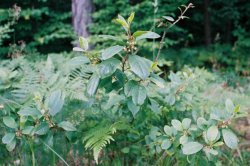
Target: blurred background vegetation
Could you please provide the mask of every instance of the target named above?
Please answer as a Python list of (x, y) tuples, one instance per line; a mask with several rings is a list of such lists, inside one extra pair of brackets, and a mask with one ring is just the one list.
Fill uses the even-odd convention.
[[(154, 20), (157, 22), (161, 16), (167, 15), (178, 16), (178, 7), (190, 1), (186, 0), (159, 0), (157, 4), (153, 5), (154, 1), (150, 0), (95, 0), (91, 1), (87, 0), (81, 2), (66, 0), (9, 0), (0, 2), (0, 14), (1, 30), (8, 28), (9, 32), (7, 36), (1, 36), (0, 58), (5, 58), (9, 55), (13, 54), (13, 49), (20, 49), (21, 45), (26, 45), (22, 50), (31, 55), (65, 52), (71, 52), (73, 41), (77, 39), (77, 35), (92, 36), (91, 41), (96, 48), (102, 48), (109, 44), (105, 42), (97, 35), (106, 34), (116, 34), (123, 30), (110, 21), (119, 13), (126, 16), (133, 11), (136, 13), (135, 22), (132, 28), (144, 30), (152, 28)], [(162, 56), (166, 60), (174, 62), (170, 69), (176, 70), (180, 69), (185, 65), (205, 67), (215, 70), (226, 71), (233, 71), (239, 75), (249, 75), (250, 55), (249, 56), (250, 42), (250, 34), (248, 30), (250, 26), (249, 14), (250, 12), (250, 2), (247, 0), (233, 0), (229, 1), (221, 0), (197, 0), (193, 2), (196, 7), (188, 13), (189, 19), (183, 21), (169, 31)], [(75, 33), (82, 27), (75, 27), (75, 32), (72, 24), (78, 15), (72, 10), (74, 5), (84, 5), (80, 10), (87, 15), (83, 19), (91, 19), (88, 23), (87, 30), (84, 34)], [(16, 24), (6, 25), (10, 20), (9, 14), (13, 4), (20, 6), (22, 11)], [(145, 51), (146, 56), (152, 49), (147, 44)], [(161, 34), (161, 28), (157, 28), (157, 32)], [(86, 9), (88, 6), (91, 10)]]

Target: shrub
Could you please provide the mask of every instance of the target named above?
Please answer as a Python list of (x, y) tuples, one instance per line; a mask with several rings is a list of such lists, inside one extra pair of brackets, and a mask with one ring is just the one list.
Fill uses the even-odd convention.
[[(65, 58), (54, 55), (48, 56), (47, 62), (30, 63), (22, 57), (8, 61), (1, 62), (0, 83), (0, 91), (2, 95), (0, 98), (4, 128), (2, 140), (8, 150), (24, 151), (30, 149), (33, 165), (35, 165), (36, 155), (43, 152), (35, 151), (37, 147), (43, 145), (60, 158), (62, 162), (67, 163), (59, 153), (66, 150), (67, 156), (73, 148), (76, 155), (84, 151), (79, 147), (76, 150), (74, 145), (64, 144), (59, 145), (57, 141), (73, 143), (78, 146), (84, 145), (87, 150), (93, 150), (94, 159), (98, 164), (99, 158), (103, 159), (100, 163), (104, 164), (113, 161), (114, 164), (160, 164), (177, 162), (178, 164), (189, 162), (200, 164), (202, 160), (207, 163), (216, 161), (216, 156), (220, 157), (223, 144), (232, 149), (237, 149), (239, 140), (230, 128), (230, 124), (232, 120), (243, 115), (238, 105), (236, 105), (229, 99), (222, 103), (206, 106), (208, 99), (199, 96), (207, 89), (204, 85), (212, 80), (213, 76), (203, 70), (195, 69), (188, 69), (175, 73), (171, 72), (166, 81), (161, 77), (162, 71), (158, 68), (159, 52), (153, 61), (140, 55), (140, 51), (137, 47), (137, 43), (146, 39), (150, 40), (160, 38), (157, 33), (150, 31), (130, 31), (135, 14), (133, 13), (126, 19), (119, 15), (115, 22), (125, 30), (126, 39), (105, 35), (107, 39), (115, 40), (118, 44), (102, 50), (100, 55), (95, 51), (89, 51), (88, 40), (82, 37), (78, 38), (80, 47), (75, 47), (74, 50), (83, 53), (84, 56), (78, 56), (71, 58)], [(181, 19), (185, 18), (185, 12), (194, 6), (190, 4), (185, 6), (179, 18), (165, 17), (171, 27)], [(161, 50), (164, 39), (164, 34), (158, 48)], [(88, 155), (84, 154), (83, 156), (92, 159)], [(187, 160), (183, 160), (187, 155)]]

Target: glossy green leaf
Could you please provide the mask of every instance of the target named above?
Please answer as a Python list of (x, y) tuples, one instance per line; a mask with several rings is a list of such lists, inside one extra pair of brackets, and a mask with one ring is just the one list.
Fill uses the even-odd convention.
[(117, 45), (115, 46), (114, 46), (107, 48), (103, 50), (101, 56), (103, 60), (109, 59), (110, 58), (122, 51), (124, 47), (122, 46)]
[(131, 24), (132, 20), (133, 21), (135, 14), (135, 12), (132, 12), (129, 17), (127, 21), (129, 23), (127, 24)]
[(172, 126), (178, 131), (183, 131), (182, 123), (178, 120), (175, 120), (175, 119), (171, 121)]
[(76, 131), (76, 129), (73, 124), (67, 121), (63, 121), (59, 123), (58, 126), (59, 127), (60, 127), (67, 131)]
[(138, 83), (136, 81), (132, 80), (131, 80), (127, 82), (124, 88), (124, 91), (125, 95), (129, 97), (130, 96), (132, 96), (132, 92), (134, 87), (138, 85)]
[(190, 128), (191, 123), (191, 119), (187, 118), (184, 118), (182, 121), (182, 123), (183, 129), (187, 129)]
[(89, 46), (88, 41), (87, 39), (83, 37), (79, 37), (79, 43), (81, 48), (85, 50), (88, 50)]
[(217, 142), (214, 144), (212, 145), (216, 147), (224, 145), (224, 142), (220, 141), (221, 142)]
[(99, 76), (97, 74), (93, 74), (90, 79), (87, 85), (87, 94), (91, 96), (92, 96), (96, 93), (100, 80)]
[(50, 95), (48, 99), (48, 103), (49, 111), (50, 115), (54, 116), (55, 115), (62, 110), (64, 102), (64, 99), (65, 97), (61, 90), (57, 90), (53, 91)]
[(233, 113), (235, 108), (234, 104), (233, 104), (232, 100), (228, 99), (227, 99), (225, 103), (226, 107), (226, 109), (229, 113)]
[(218, 127), (216, 126), (212, 126), (208, 128), (210, 129), (207, 130), (207, 138), (209, 142), (211, 142), (215, 141), (219, 133)]
[(130, 55), (128, 61), (132, 71), (138, 76), (142, 79), (145, 80), (150, 74), (150, 67), (152, 62), (145, 58), (137, 56), (138, 55)]
[(24, 116), (41, 116), (42, 115), (40, 111), (39, 112), (36, 108), (32, 108), (28, 107), (27, 108), (23, 108), (19, 111), (18, 112), (19, 115)]
[(184, 135), (182, 136), (181, 136), (179, 140), (180, 144), (184, 144), (188, 142), (188, 136)]
[(33, 135), (35, 131), (35, 130), (34, 126), (26, 126), (22, 131), (23, 134), (29, 135)]
[(116, 70), (119, 66), (120, 62), (119, 60), (114, 58), (110, 58), (110, 59), (104, 61), (98, 66), (99, 70), (99, 75), (100, 73), (101, 78), (104, 78), (112, 75)]
[(44, 135), (48, 133), (49, 129), (49, 128), (48, 124), (44, 122), (45, 123), (41, 123), (37, 128), (36, 127), (35, 134), (40, 135)]
[(184, 144), (182, 148), (182, 150), (183, 154), (188, 155), (194, 154), (200, 151), (203, 147), (203, 145), (197, 142), (189, 142), (185, 144)]
[(160, 105), (156, 100), (152, 99), (150, 99), (150, 105), (147, 106), (155, 113), (158, 114), (161, 112)]
[(164, 126), (164, 131), (168, 136), (172, 136), (173, 132), (171, 127), (167, 125)]
[(6, 145), (7, 150), (9, 151), (13, 151), (16, 145), (16, 139), (13, 139), (11, 142)]
[(140, 109), (140, 106), (135, 105), (133, 101), (129, 100), (127, 103), (128, 108), (131, 112), (133, 116), (134, 118), (139, 111)]
[(125, 28), (128, 28), (129, 26), (127, 22), (124, 17), (118, 14), (118, 19), (121, 20), (122, 24)]
[(240, 106), (239, 105), (235, 107), (234, 112), (234, 113), (238, 113), (240, 109)]
[(165, 150), (169, 149), (171, 145), (171, 141), (167, 139), (165, 139), (162, 141), (161, 148)]
[(13, 133), (6, 133), (2, 139), (3, 144), (8, 144), (15, 138), (15, 134)]
[(69, 62), (68, 62), (70, 66), (75, 66), (73, 67), (78, 66), (85, 64), (90, 63), (90, 61), (87, 57), (83, 56), (78, 56), (76, 57), (75, 57), (69, 60)]
[(144, 102), (147, 96), (146, 92), (146, 88), (142, 86), (139, 85), (133, 88), (132, 97), (133, 102), (138, 105), (142, 105)]
[(136, 38), (148, 32), (149, 31), (137, 31), (135, 32), (134, 32), (132, 36), (135, 38)]
[(147, 31), (147, 32), (142, 34), (137, 37), (136, 36), (136, 41), (142, 40), (143, 39), (156, 39), (160, 37), (161, 36), (157, 34), (157, 33), (149, 31)]
[(238, 139), (237, 137), (231, 130), (227, 129), (223, 129), (222, 132), (223, 138), (225, 143), (229, 148), (233, 149), (237, 149), (239, 140)]
[(205, 129), (206, 125), (208, 124), (207, 120), (202, 117), (199, 117), (197, 120), (197, 126), (201, 129)]
[(147, 96), (146, 89), (146, 88), (140, 85), (134, 81), (129, 81), (125, 86), (124, 92), (125, 90), (125, 95), (129, 97), (130, 96), (132, 96), (132, 100), (134, 103), (134, 104), (138, 105), (142, 105), (144, 102)]
[(175, 21), (174, 20), (172, 17), (168, 16), (162, 16), (163, 18), (171, 22)]
[(9, 116), (5, 116), (7, 117), (3, 117), (3, 123), (7, 126), (14, 129), (17, 129), (18, 126), (14, 119), (15, 118), (13, 118)]

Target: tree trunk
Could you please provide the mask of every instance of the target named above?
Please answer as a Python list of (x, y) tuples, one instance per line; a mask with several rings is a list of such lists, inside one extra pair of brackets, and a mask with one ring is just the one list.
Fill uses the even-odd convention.
[(210, 21), (209, 6), (209, 0), (204, 0), (204, 18), (205, 16), (204, 20), (204, 24), (205, 38), (205, 42), (206, 46), (209, 46), (211, 43), (211, 28)]
[(78, 36), (88, 37), (90, 34), (88, 30), (88, 25), (93, 22), (92, 21), (91, 14), (93, 10), (93, 5), (92, 0), (72, 0), (72, 13), (73, 25), (74, 29)]

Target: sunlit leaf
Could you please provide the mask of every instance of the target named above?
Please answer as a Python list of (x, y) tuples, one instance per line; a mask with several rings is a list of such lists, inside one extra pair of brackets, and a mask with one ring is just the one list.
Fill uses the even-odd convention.
[(188, 155), (194, 154), (200, 151), (203, 147), (203, 145), (197, 142), (189, 142), (185, 144), (184, 144), (182, 148), (182, 150), (183, 154)]
[(97, 74), (93, 74), (90, 79), (87, 85), (87, 91), (88, 95), (93, 96), (95, 94), (99, 84), (100, 78)]
[(225, 143), (229, 148), (233, 149), (237, 149), (239, 140), (238, 139), (237, 137), (231, 130), (227, 129), (223, 129), (222, 132), (223, 138)]
[(109, 59), (110, 58), (117, 54), (123, 50), (123, 46), (115, 45), (117, 46), (114, 46), (107, 48), (102, 51), (102, 55), (101, 56), (103, 60)]
[(13, 118), (9, 116), (5, 116), (7, 117), (3, 117), (3, 123), (7, 126), (11, 128), (16, 129), (18, 126), (14, 119), (15, 118)]
[(150, 74), (150, 69), (152, 62), (146, 59), (147, 58), (140, 57), (136, 55), (130, 55), (128, 61), (132, 71), (138, 76), (142, 79), (145, 80)]

